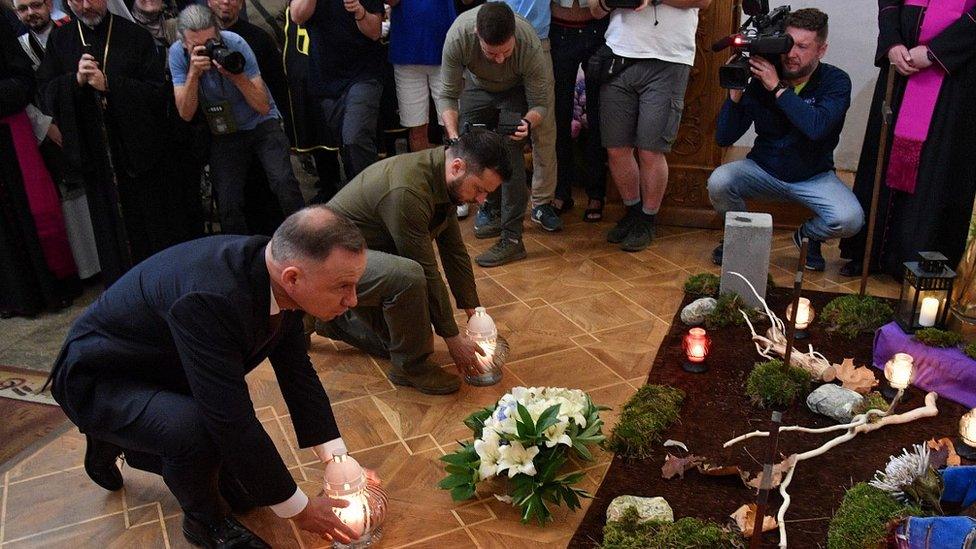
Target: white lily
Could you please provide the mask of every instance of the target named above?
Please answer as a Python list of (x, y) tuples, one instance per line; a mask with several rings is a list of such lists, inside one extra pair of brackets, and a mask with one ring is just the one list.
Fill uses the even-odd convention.
[(513, 477), (517, 474), (522, 473), (532, 476), (536, 476), (536, 471), (533, 459), (540, 451), (538, 447), (533, 446), (526, 448), (518, 441), (511, 441), (510, 444), (499, 447), (500, 458), (498, 461), (498, 472), (508, 469), (508, 477)]
[(479, 474), (481, 480), (495, 476), (499, 471), (500, 445), (500, 438), (497, 432), (489, 429), (485, 429), (481, 439), (474, 440), (474, 448), (480, 459)]
[(550, 448), (554, 447), (559, 444), (564, 444), (568, 446), (572, 446), (572, 439), (565, 433), (568, 426), (568, 421), (560, 421), (560, 422), (548, 428), (544, 433), (547, 439), (545, 445)]

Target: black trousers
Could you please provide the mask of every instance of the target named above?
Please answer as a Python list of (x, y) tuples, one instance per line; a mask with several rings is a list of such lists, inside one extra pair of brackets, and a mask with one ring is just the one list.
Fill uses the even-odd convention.
[(123, 448), (127, 464), (135, 468), (160, 475), (177, 500), (185, 513), (205, 522), (211, 522), (221, 516), (217, 483), (221, 460), (218, 449), (204, 426), (204, 418), (200, 407), (190, 395), (164, 390), (156, 393), (135, 421), (116, 431), (87, 430), (87, 434)]
[[(606, 193), (606, 151), (601, 145), (599, 108), (600, 86), (596, 76), (587, 73), (587, 62), (591, 55), (605, 43), (604, 36), (607, 26), (607, 19), (592, 21), (582, 28), (569, 28), (553, 23), (550, 29), (550, 40), (555, 86), (556, 147), (558, 172), (556, 198), (565, 201), (571, 198), (573, 185), (582, 182), (589, 198), (603, 200)], [(582, 169), (575, 163), (573, 152), (572, 125), (574, 110), (574, 96), (577, 74), (581, 64), (585, 74), (586, 98), (586, 115), (588, 126)]]

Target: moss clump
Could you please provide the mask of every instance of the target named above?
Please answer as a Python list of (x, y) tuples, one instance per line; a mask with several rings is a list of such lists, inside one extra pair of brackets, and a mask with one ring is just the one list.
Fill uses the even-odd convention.
[(965, 354), (971, 358), (976, 359), (976, 342), (967, 345), (964, 349)]
[(642, 459), (651, 456), (651, 446), (661, 440), (661, 435), (668, 426), (678, 419), (681, 404), (685, 396), (684, 392), (673, 387), (662, 385), (645, 385), (638, 390), (624, 405), (618, 422), (607, 439), (602, 443), (604, 448), (626, 457)]
[(610, 521), (604, 527), (602, 549), (732, 549), (744, 547), (745, 543), (741, 535), (729, 531), (717, 524), (686, 517), (673, 522), (652, 521), (640, 523), (637, 508), (629, 507), (625, 511), (620, 521)]
[(923, 328), (915, 332), (915, 339), (920, 342), (928, 346), (944, 348), (952, 347), (958, 345), (962, 340), (962, 336), (955, 332), (937, 329), (938, 328)]
[(718, 295), (720, 284), (720, 277), (711, 273), (698, 273), (689, 277), (684, 284), (684, 291), (688, 294), (709, 297), (714, 297)]
[[(872, 391), (864, 396), (860, 404), (856, 405), (852, 410), (852, 415), (857, 415), (862, 414), (872, 409), (887, 410), (889, 404), (880, 393), (876, 391)], [(878, 421), (881, 417), (874, 417), (871, 421), (872, 423)]]
[(827, 549), (847, 549), (884, 548), (888, 521), (911, 515), (923, 515), (922, 510), (914, 506), (907, 506), (898, 502), (879, 489), (873, 487), (866, 483), (858, 483), (848, 490), (829, 525), (827, 541)]
[(756, 321), (761, 314), (757, 311), (747, 306), (739, 295), (731, 292), (720, 295), (717, 301), (716, 306), (714, 310), (705, 317), (705, 326), (710, 330), (720, 329), (729, 326), (740, 326), (745, 324), (744, 320), (740, 310), (744, 311), (749, 318), (750, 322)]
[(838, 333), (852, 339), (861, 333), (870, 332), (887, 323), (893, 315), (893, 310), (885, 301), (871, 296), (846, 295), (834, 299), (825, 306), (821, 316), (826, 326), (826, 330), (831, 333)]
[(797, 397), (804, 396), (809, 390), (811, 379), (810, 374), (801, 368), (791, 367), (787, 370), (781, 360), (771, 360), (763, 363), (757, 363), (747, 379), (746, 392), (754, 404), (765, 407), (786, 407), (791, 405)]

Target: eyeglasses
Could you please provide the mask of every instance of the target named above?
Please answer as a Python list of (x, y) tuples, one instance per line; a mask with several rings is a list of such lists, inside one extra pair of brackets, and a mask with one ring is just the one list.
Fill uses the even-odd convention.
[(42, 1), (36, 1), (25, 4), (20, 4), (15, 7), (16, 11), (20, 13), (28, 12), (28, 9), (36, 11), (41, 9), (46, 3)]

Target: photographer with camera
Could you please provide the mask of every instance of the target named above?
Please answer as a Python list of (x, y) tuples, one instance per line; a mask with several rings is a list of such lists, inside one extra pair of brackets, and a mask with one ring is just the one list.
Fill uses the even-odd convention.
[(522, 239), (523, 223), (528, 195), (526, 187), (523, 152), (525, 140), (543, 122), (548, 104), (552, 103), (552, 80), (538, 34), (528, 21), (514, 13), (509, 6), (501, 2), (489, 2), (459, 15), (448, 32), (442, 55), (443, 93), (435, 100), (449, 140), (457, 139), (463, 126), (482, 125), (495, 128), (498, 133), (507, 134), (512, 167), (512, 177), (505, 180), (500, 191), (493, 192), (479, 210), (475, 220), (475, 237), (480, 238), (501, 237), (496, 244), (474, 259), (481, 267), (495, 267), (525, 258), (526, 252)]
[(207, 6), (191, 5), (181, 11), (176, 29), (181, 40), (170, 47), (169, 58), (177, 109), (184, 120), (191, 121), (199, 107), (209, 124), (212, 136), (210, 158), (210, 173), (217, 195), (222, 233), (249, 234), (244, 215), (244, 183), (250, 158), (255, 154), (264, 168), (269, 184), (286, 216), (302, 208), (304, 202), (290, 164), (289, 143), (281, 127), (281, 116), (260, 74), (253, 51), (240, 36), (228, 31), (218, 31), (218, 23), (212, 11)]
[[(747, 211), (745, 200), (755, 198), (770, 200), (799, 202), (814, 212), (814, 217), (801, 225), (793, 235), (793, 241), (798, 247), (805, 236), (810, 240), (806, 262), (806, 269), (817, 271), (825, 270), (825, 261), (820, 249), (824, 240), (855, 235), (863, 223), (863, 212), (854, 195), (837, 176), (834, 170), (833, 151), (837, 144), (850, 103), (851, 80), (843, 70), (820, 61), (827, 51), (828, 16), (814, 7), (795, 11), (786, 16), (785, 32), (793, 38), (793, 47), (777, 59), (780, 69), (769, 60), (755, 54), (749, 57), (752, 78), (745, 90), (732, 89), (720, 112), (715, 139), (720, 146), (731, 146), (754, 122), (757, 137), (746, 159), (725, 164), (714, 171), (708, 181), (709, 196), (715, 210), (724, 218), (728, 211)], [(711, 256), (717, 266), (722, 262), (723, 246), (721, 242)]]
[(707, 8), (711, 0), (601, 0), (589, 3), (591, 12), (597, 18), (610, 17), (606, 38), (606, 47), (595, 54), (603, 82), (600, 93), (600, 127), (603, 143), (607, 149), (611, 174), (626, 207), (625, 215), (607, 235), (607, 242), (620, 244), (622, 251), (635, 252), (647, 248), (653, 238), (655, 218), (664, 196), (668, 179), (668, 167), (665, 154), (670, 151), (676, 137), (683, 109), (685, 91), (696, 51), (695, 39), (699, 9)]

